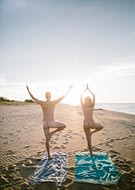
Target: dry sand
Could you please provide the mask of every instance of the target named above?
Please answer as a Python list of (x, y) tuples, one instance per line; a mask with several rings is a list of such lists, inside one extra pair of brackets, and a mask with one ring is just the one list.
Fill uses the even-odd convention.
[(25, 105), (0, 105), (0, 189), (8, 190), (17, 189), (28, 189), (30, 190), (35, 189), (39, 190), (58, 189), (65, 189), (102, 190), (116, 189), (119, 190), (129, 190), (135, 189), (135, 115), (126, 114), (99, 109), (100, 110), (95, 110), (94, 115), (95, 121), (100, 122), (104, 127), (104, 129), (96, 134), (92, 136), (93, 151), (104, 151), (108, 153), (114, 162), (119, 167), (121, 174), (121, 178), (117, 186), (110, 186), (96, 185), (85, 183), (74, 183), (75, 175), (75, 151), (87, 151), (87, 145), (82, 126), (83, 116), (80, 107), (60, 104), (56, 107), (55, 114), (55, 118), (66, 123), (67, 128), (53, 136), (51, 140), (51, 152), (58, 150), (61, 151), (68, 151), (69, 155), (68, 168), (68, 173), (66, 181), (61, 188), (54, 183), (43, 183), (36, 186), (32, 186), (28, 183), (36, 166), (42, 157), (45, 151), (45, 140), (42, 125), (42, 113), (40, 107), (34, 104), (27, 104)]

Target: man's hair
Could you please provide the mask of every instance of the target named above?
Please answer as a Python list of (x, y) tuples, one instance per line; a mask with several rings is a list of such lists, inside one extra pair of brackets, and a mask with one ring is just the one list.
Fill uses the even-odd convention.
[(50, 92), (46, 92), (45, 95), (47, 99), (49, 95), (50, 97), (51, 95), (51, 93)]

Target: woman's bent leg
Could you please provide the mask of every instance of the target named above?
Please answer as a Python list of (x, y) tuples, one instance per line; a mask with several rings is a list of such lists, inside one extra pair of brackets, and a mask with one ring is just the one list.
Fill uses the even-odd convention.
[(101, 131), (99, 130), (103, 129), (103, 126), (98, 123), (93, 123), (93, 127), (92, 125), (91, 129), (95, 129), (91, 132), (91, 135), (96, 132)]

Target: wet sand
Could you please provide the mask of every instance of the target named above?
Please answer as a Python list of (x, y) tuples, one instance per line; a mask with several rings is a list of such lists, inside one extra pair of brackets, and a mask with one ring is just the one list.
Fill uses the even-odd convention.
[(42, 112), (39, 106), (34, 104), (25, 104), (23, 105), (20, 104), (16, 105), (0, 105), (0, 189), (10, 190), (15, 189), (79, 189), (88, 190), (86, 189), (99, 190), (107, 190), (111, 189), (124, 190), (135, 189), (135, 115), (128, 114), (98, 109), (94, 110), (94, 118), (96, 122), (100, 122), (104, 127), (103, 130), (93, 135), (92, 139), (93, 151), (103, 151), (108, 153), (114, 162), (119, 167), (121, 174), (121, 178), (117, 186), (107, 186), (84, 183), (74, 183), (75, 175), (75, 152), (80, 151), (87, 151), (87, 144), (82, 126), (83, 120), (81, 109), (79, 106), (72, 106), (64, 104), (60, 104), (56, 107), (55, 114), (56, 119), (66, 123), (67, 127), (62, 131), (54, 135), (51, 140), (51, 151), (67, 151), (69, 155), (68, 166), (68, 173), (67, 178), (62, 187), (57, 186), (55, 183), (43, 183), (39, 185), (33, 186), (29, 184), (32, 174), (43, 155), (46, 150), (45, 147), (45, 140), (42, 125)]

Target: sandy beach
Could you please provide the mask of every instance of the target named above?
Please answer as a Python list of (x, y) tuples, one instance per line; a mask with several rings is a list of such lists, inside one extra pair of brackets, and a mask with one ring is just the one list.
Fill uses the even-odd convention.
[(60, 104), (56, 107), (55, 114), (56, 120), (60, 120), (66, 123), (67, 127), (62, 131), (53, 136), (51, 140), (51, 152), (58, 151), (67, 151), (69, 155), (68, 164), (68, 171), (67, 178), (62, 187), (57, 186), (55, 183), (43, 183), (39, 185), (33, 186), (28, 183), (36, 167), (46, 150), (45, 147), (45, 140), (42, 125), (42, 112), (39, 106), (35, 104), (20, 104), (16, 105), (0, 105), (0, 189), (8, 190), (17, 189), (40, 189), (79, 189), (88, 190), (86, 189), (99, 190), (107, 190), (111, 189), (120, 190), (130, 190), (135, 189), (135, 115), (128, 114), (100, 109), (96, 109), (94, 112), (94, 117), (95, 121), (99, 122), (104, 126), (103, 130), (93, 135), (92, 139), (93, 151), (102, 151), (107, 152), (115, 164), (120, 168), (121, 178), (117, 186), (107, 186), (84, 183), (74, 183), (75, 171), (75, 153), (78, 151), (87, 151), (87, 144), (82, 126), (83, 120), (82, 112), (80, 106), (73, 106), (65, 104)]

